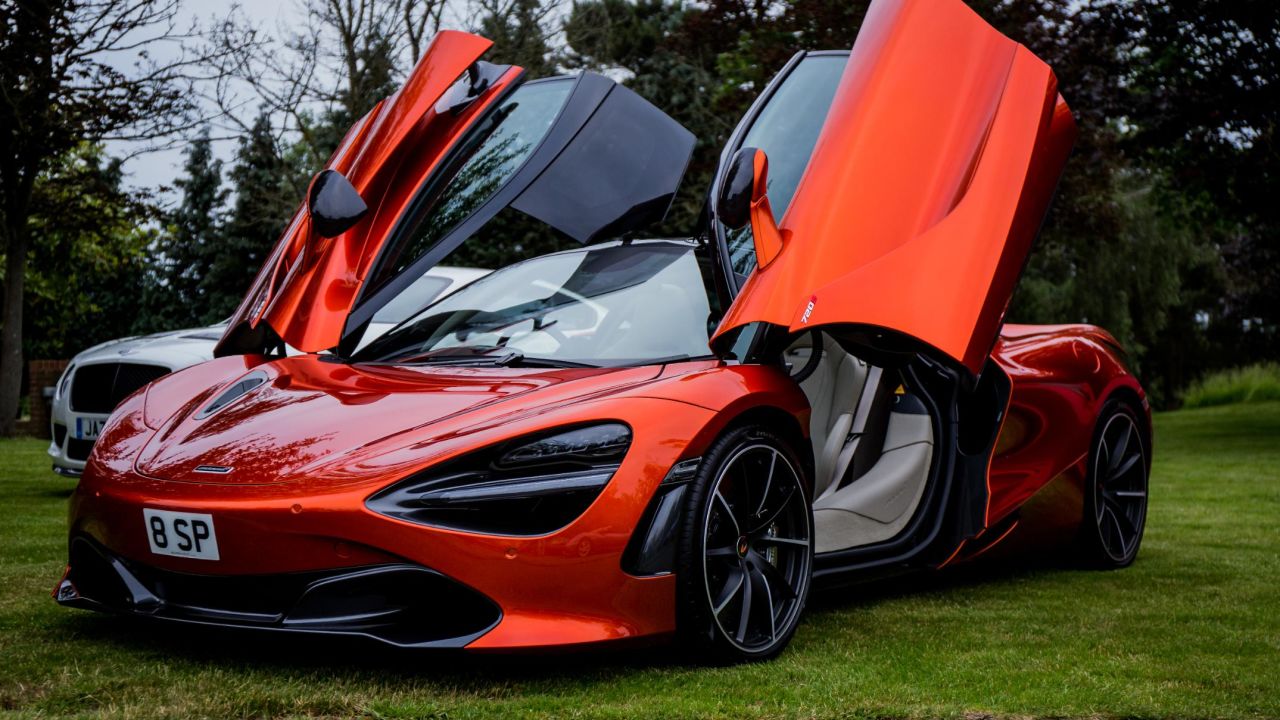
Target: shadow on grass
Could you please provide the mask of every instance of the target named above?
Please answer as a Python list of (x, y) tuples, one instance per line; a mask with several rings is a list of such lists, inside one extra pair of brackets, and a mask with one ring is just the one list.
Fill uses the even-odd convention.
[[(644, 670), (676, 670), (701, 668), (688, 654), (666, 642), (614, 643), (563, 650), (519, 653), (483, 654), (456, 651), (395, 649), (374, 641), (337, 636), (319, 637), (257, 631), (213, 628), (128, 617), (116, 617), (78, 612), (66, 615), (56, 632), (92, 643), (108, 644), (126, 652), (162, 655), (175, 661), (270, 671), (274, 674), (339, 676), (385, 680), (429, 680), (466, 687), (477, 687), (491, 682), (579, 680), (599, 681)], [(1064, 559), (1053, 557), (1045, 559), (984, 561), (940, 572), (919, 572), (876, 581), (818, 591), (811, 596), (807, 613), (814, 616), (926, 594), (944, 593), (968, 587), (1052, 574), (1072, 568)]]
[(817, 589), (812, 593), (806, 609), (807, 613), (835, 612), (857, 605), (872, 605), (910, 597), (947, 593), (956, 590), (997, 583), (1045, 577), (1059, 573), (1084, 571), (1066, 548), (1034, 553), (983, 558), (939, 571), (914, 571), (895, 576), (829, 586)]
[(394, 648), (372, 640), (338, 636), (311, 636), (236, 629), (211, 628), (130, 617), (116, 617), (77, 611), (60, 624), (60, 631), (89, 643), (113, 645), (118, 650), (146, 655), (157, 654), (181, 661), (299, 675), (319, 672), (328, 675), (403, 680), (428, 678), (445, 683), (472, 685), (489, 680), (497, 681), (553, 679), (561, 677), (581, 677), (585, 671), (597, 676), (602, 672), (627, 673), (655, 667), (672, 667), (670, 648), (657, 644), (623, 644), (619, 647), (601, 645), (565, 651), (490, 654), (472, 653), (459, 650), (413, 650)]
[(60, 499), (65, 500), (70, 498), (74, 492), (76, 486), (42, 488), (29, 494), (31, 497)]

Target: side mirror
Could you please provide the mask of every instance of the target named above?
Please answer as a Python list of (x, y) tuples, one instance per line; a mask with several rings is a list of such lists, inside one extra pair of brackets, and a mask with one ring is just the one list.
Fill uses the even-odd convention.
[(730, 229), (742, 228), (749, 222), (751, 226), (758, 268), (766, 267), (781, 252), (784, 236), (777, 226), (767, 195), (768, 161), (764, 151), (751, 147), (743, 147), (736, 152), (731, 162), (716, 205), (716, 214), (720, 221)]
[(368, 212), (368, 207), (354, 186), (340, 173), (335, 170), (328, 169), (321, 172), (313, 179), (308, 195), (307, 205), (313, 231), (322, 238), (331, 238), (342, 234), (354, 226)]

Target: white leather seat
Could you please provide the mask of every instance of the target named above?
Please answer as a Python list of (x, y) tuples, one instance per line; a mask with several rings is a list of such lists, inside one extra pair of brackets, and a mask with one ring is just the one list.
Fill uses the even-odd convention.
[(904, 528), (919, 504), (928, 478), (933, 451), (932, 422), (928, 415), (895, 412), (890, 414), (884, 449), (878, 460), (868, 471), (845, 486), (819, 499), (814, 505), (816, 552), (823, 552), (865, 545), (890, 539)]
[(850, 432), (855, 411), (864, 388), (868, 370), (866, 363), (843, 350), (838, 343), (824, 333), (822, 337), (822, 359), (815, 371), (799, 384), (811, 406), (810, 430), (815, 458), (814, 498), (819, 497), (834, 481), (839, 457)]
[[(876, 442), (875, 454), (869, 456), (870, 465), (856, 477), (838, 477), (853, 472), (856, 464), (851, 462), (856, 445), (848, 440), (868, 384), (877, 385), (881, 374), (822, 333), (822, 358), (810, 375), (799, 383), (811, 406), (810, 430), (815, 462), (814, 494), (815, 542), (817, 553), (866, 545), (890, 539), (906, 526), (920, 503), (928, 477), (935, 446), (930, 416), (913, 412), (889, 412), (883, 437), (876, 434), (865, 435), (857, 442)], [(805, 336), (786, 352), (794, 371), (805, 365), (811, 351), (807, 346), (810, 336)], [(888, 412), (872, 405), (861, 412)], [(862, 433), (868, 419), (856, 420)]]

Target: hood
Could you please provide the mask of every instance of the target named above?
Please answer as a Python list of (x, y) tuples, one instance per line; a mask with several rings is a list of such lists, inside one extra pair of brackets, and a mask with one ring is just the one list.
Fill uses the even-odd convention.
[(595, 73), (525, 82), (521, 68), (492, 65), (478, 60), (492, 43), (477, 36), (448, 31), (437, 35), (401, 89), (352, 127), (327, 166), (346, 178), (368, 212), (351, 214), (352, 226), (334, 237), (321, 237), (304, 202), (268, 258), (218, 346), (216, 355), (276, 352), (282, 343), (304, 352), (334, 351), (343, 357), (354, 351), (375, 314), (509, 207), (583, 243), (610, 238), (661, 220), (672, 202), (695, 143), (692, 134), (636, 94)]
[(76, 364), (101, 360), (117, 360), (124, 358), (138, 362), (153, 362), (168, 365), (176, 358), (197, 362), (211, 358), (214, 346), (225, 328), (221, 325), (207, 328), (193, 328), (118, 339), (99, 344), (77, 354), (72, 362)]
[[(749, 323), (768, 323), (797, 332), (820, 327), (866, 345), (923, 350), (977, 374), (996, 339), (1009, 299), (1047, 209), (1075, 137), (1075, 124), (1049, 67), (1025, 48), (996, 31), (960, 0), (874, 0), (836, 84), (790, 82), (809, 59), (792, 63), (763, 98), (753, 117), (781, 127), (790, 115), (769, 106), (774, 99), (823, 101), (829, 109), (806, 164), (783, 154), (796, 144), (777, 143), (779, 165), (804, 168), (773, 237), (782, 240), (779, 253), (751, 272), (717, 330), (717, 337)], [(755, 128), (752, 137), (769, 137)]]
[[(661, 367), (610, 369), (538, 369), (454, 367), (355, 366), (335, 363), (316, 356), (297, 356), (261, 364), (220, 361), (213, 363), (224, 376), (215, 386), (182, 405), (168, 419), (156, 423), (158, 430), (136, 459), (136, 470), (158, 480), (223, 484), (266, 485), (316, 477), (336, 461), (350, 462), (366, 450), (381, 462), (394, 450), (425, 436), (415, 431), (430, 427), (429, 442), (448, 440), (450, 433), (445, 424), (456, 431), (530, 407), (539, 407), (589, 395), (608, 394), (656, 377)], [(172, 391), (161, 381), (149, 391), (147, 416), (151, 416), (153, 407), (182, 402), (169, 394), (189, 396), (195, 376), (173, 375)], [(416, 457), (428, 452), (416, 445)]]

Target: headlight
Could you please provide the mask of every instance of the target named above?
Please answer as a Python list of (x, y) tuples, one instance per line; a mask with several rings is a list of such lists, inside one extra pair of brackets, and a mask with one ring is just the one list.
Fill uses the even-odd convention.
[(520, 439), (482, 450), (411, 476), (368, 498), (367, 506), (375, 512), (421, 524), (482, 533), (520, 536), (545, 534), (562, 528), (581, 515), (599, 495), (622, 462), (631, 442), (631, 430), (624, 424), (614, 422), (578, 427)]
[(67, 394), (73, 373), (75, 368), (75, 364), (69, 364), (59, 380), (55, 394), (55, 400), (59, 399)]

